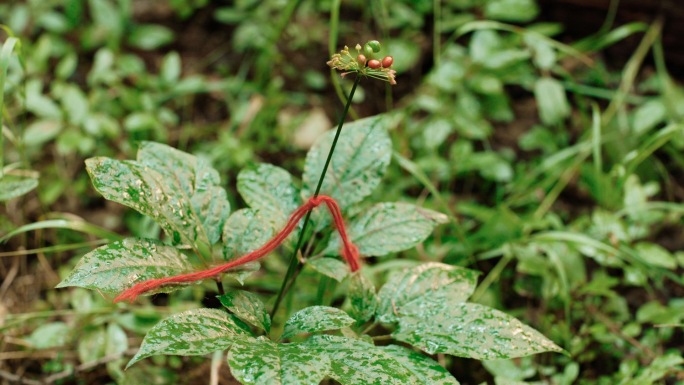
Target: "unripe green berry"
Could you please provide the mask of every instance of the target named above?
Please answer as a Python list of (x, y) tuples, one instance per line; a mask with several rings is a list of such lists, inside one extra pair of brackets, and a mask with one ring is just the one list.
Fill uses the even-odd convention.
[(375, 40), (372, 40), (367, 43), (367, 45), (369, 45), (371, 47), (373, 52), (376, 53), (380, 51), (381, 49), (381, 45), (379, 41)]
[(377, 60), (373, 59), (372, 59), (368, 61), (368, 67), (372, 69), (379, 69), (381, 66), (381, 62)]
[(371, 57), (374, 52), (373, 48), (368, 44), (370, 43), (366, 43), (363, 48), (363, 50), (366, 56)]

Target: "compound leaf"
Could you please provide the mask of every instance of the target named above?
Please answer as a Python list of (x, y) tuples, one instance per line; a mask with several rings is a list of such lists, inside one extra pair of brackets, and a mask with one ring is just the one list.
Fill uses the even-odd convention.
[(201, 255), (207, 259), (211, 256), (211, 247), (206, 233), (200, 220), (194, 210), (191, 203), (179, 184), (166, 176), (147, 166), (142, 165), (134, 161), (122, 161), (101, 157), (86, 159), (86, 168), (91, 177), (94, 186), (105, 198), (125, 205), (155, 220), (171, 239), (174, 244), (184, 244), (192, 246)]
[(369, 280), (360, 272), (356, 272), (351, 275), (349, 285), (349, 291), (348, 296), (350, 300), (351, 306), (350, 314), (357, 322), (362, 323), (369, 320), (375, 313), (378, 305), (378, 298), (373, 283)]
[(228, 361), (232, 373), (242, 384), (249, 385), (302, 385), (317, 384), (321, 382), (329, 371), (329, 361), (326, 356), (318, 354), (302, 345), (293, 343), (281, 344), (273, 342), (263, 337), (235, 341), (228, 354)]
[(285, 324), (281, 339), (289, 338), (295, 335), (306, 332), (311, 333), (329, 330), (340, 329), (351, 325), (355, 321), (345, 312), (336, 308), (325, 306), (312, 306), (301, 310), (292, 315)]
[[(140, 282), (151, 279), (162, 278), (190, 272), (194, 269), (187, 257), (175, 247), (166, 245), (156, 240), (135, 238), (126, 238), (100, 247), (86, 254), (78, 263), (67, 278), (58, 284), (56, 288), (75, 286), (96, 290), (106, 293), (118, 293)], [(174, 286), (164, 286), (163, 290), (168, 291)]]
[(147, 357), (155, 355), (202, 355), (221, 350), (227, 349), (234, 341), (248, 338), (249, 333), (240, 327), (226, 311), (215, 309), (195, 309), (176, 314), (163, 320), (156, 325), (147, 333), (137, 354), (132, 358), (127, 367)]
[(454, 266), (438, 263), (426, 263), (410, 269), (406, 269), (392, 276), (379, 292), (378, 320), (387, 323), (396, 321), (403, 307), (414, 301), (419, 302), (426, 298), (433, 298), (437, 300), (448, 298), (454, 303), (464, 302), (473, 292), (477, 284), (477, 272)]
[(224, 224), (223, 233), (223, 254), (225, 259), (231, 260), (249, 253), (261, 247), (274, 235), (276, 230), (273, 218), (258, 210), (252, 209), (241, 209), (234, 212)]
[(294, 185), (290, 173), (279, 167), (269, 164), (262, 163), (241, 170), (237, 178), (237, 188), (240, 194), (245, 201), (251, 208), (259, 210), (277, 220), (277, 227), (284, 225), (291, 213), (298, 208), (301, 203), (298, 190)]
[(218, 297), (221, 303), (236, 316), (242, 320), (266, 332), (270, 332), (271, 320), (269, 315), (263, 303), (258, 296), (252, 293), (244, 291), (232, 291)]
[(458, 381), (443, 367), (439, 363), (424, 355), (409, 349), (396, 345), (389, 345), (381, 348), (384, 352), (389, 354), (403, 366), (420, 378), (420, 384), (433, 385), (459, 385)]
[[(380, 203), (373, 206), (355, 219), (350, 223), (348, 232), (352, 241), (358, 248), (360, 253), (367, 256), (381, 256), (411, 248), (422, 242), (430, 235), (437, 224), (447, 222), (448, 218), (443, 214), (406, 203)], [(342, 244), (338, 233), (334, 233), (325, 251), (327, 254), (339, 252)]]
[(430, 354), (442, 353), (481, 360), (505, 359), (525, 356), (548, 351), (559, 352), (564, 351), (536, 330), (524, 324), (515, 318), (495, 309), (473, 303), (457, 303), (451, 300), (428, 298), (405, 307), (400, 311), (399, 328), (392, 334), (396, 339), (410, 344)]
[[(388, 133), (384, 128), (379, 117), (374, 117), (356, 121), (345, 125), (341, 133), (326, 176), (322, 184), (321, 193), (335, 198), (341, 207), (345, 208), (361, 201), (377, 187), (390, 162), (392, 146)], [(303, 196), (307, 197), (313, 195), (335, 135), (334, 131), (329, 131), (318, 140), (307, 154), (303, 178)]]
[(321, 356), (326, 356), (330, 361), (330, 372), (329, 376), (342, 385), (397, 385), (412, 384), (427, 385), (432, 383), (421, 381), (420, 377), (397, 360), (394, 355), (362, 340), (329, 335), (318, 335), (312, 337), (304, 343), (310, 351), (316, 352)]
[(225, 191), (220, 185), (220, 178), (218, 172), (205, 160), (160, 143), (143, 141), (136, 157), (139, 163), (153, 169), (163, 175), (169, 183), (180, 186), (184, 193), (190, 200), (193, 209), (197, 215), (212, 245), (219, 241), (223, 225), (230, 212), (230, 206)]

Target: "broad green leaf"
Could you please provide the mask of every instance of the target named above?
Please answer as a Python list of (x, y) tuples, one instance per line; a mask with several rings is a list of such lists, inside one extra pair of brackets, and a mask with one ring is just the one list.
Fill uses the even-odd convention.
[[(86, 254), (78, 263), (67, 278), (58, 284), (56, 288), (75, 286), (96, 290), (106, 293), (118, 293), (138, 283), (146, 280), (167, 277), (192, 272), (194, 267), (189, 261), (187, 256), (181, 253), (176, 247), (165, 245), (158, 241), (148, 239), (128, 238), (121, 241), (114, 242), (100, 247)], [(162, 288), (167, 291), (173, 290), (173, 286), (166, 286)]]
[(541, 77), (536, 81), (534, 89), (535, 97), (538, 105), (539, 115), (543, 123), (547, 125), (555, 125), (561, 123), (564, 119), (570, 115), (570, 108), (563, 85), (556, 79), (549, 77)]
[(250, 207), (268, 215), (273, 217), (277, 221), (278, 227), (284, 225), (291, 213), (297, 209), (301, 203), (298, 190), (294, 185), (292, 181), (292, 176), (285, 170), (279, 167), (273, 165), (261, 163), (254, 166), (243, 169), (238, 175), (237, 180), (237, 188), (241, 196)]
[(677, 266), (677, 262), (675, 258), (668, 250), (657, 244), (648, 242), (639, 242), (634, 246), (635, 250), (639, 255), (641, 259), (651, 266), (656, 267), (660, 267), (674, 270)]
[(61, 132), (64, 127), (63, 123), (57, 120), (47, 120), (39, 120), (29, 125), (24, 132), (24, 144), (29, 147), (40, 146), (56, 137)]
[[(415, 246), (423, 241), (430, 235), (437, 224), (447, 222), (448, 218), (443, 214), (406, 203), (379, 203), (367, 210), (349, 224), (348, 231), (349, 236), (362, 255), (373, 256), (383, 256), (393, 252), (403, 251)], [(327, 253), (338, 253), (341, 247), (341, 241), (339, 235), (336, 231), (330, 241), (325, 251)]]
[(462, 303), (442, 298), (431, 298), (411, 303), (400, 310), (399, 327), (392, 335), (398, 340), (408, 343), (430, 354), (442, 353), (481, 360), (487, 360), (520, 357), (548, 351), (559, 352), (563, 350), (537, 331), (514, 318), (498, 310), (474, 303)]
[(442, 299), (449, 298), (452, 303), (465, 302), (475, 290), (478, 273), (471, 270), (439, 263), (426, 263), (413, 268), (407, 269), (391, 276), (387, 283), (379, 290), (379, 297), (378, 320), (386, 323), (395, 322), (398, 318), (399, 313), (407, 304), (415, 302), (420, 303), (423, 299), (428, 298)]
[[(373, 117), (346, 124), (342, 130), (326, 176), (322, 184), (321, 193), (335, 198), (342, 208), (347, 208), (353, 204), (361, 201), (377, 187), (390, 162), (392, 146), (389, 136), (383, 125), (381, 117)], [(303, 196), (308, 197), (312, 195), (316, 187), (336, 132), (329, 131), (316, 142), (307, 155), (303, 177)]]
[(230, 213), (230, 205), (227, 199), (225, 190), (220, 185), (220, 178), (218, 172), (205, 160), (163, 144), (152, 142), (142, 142), (137, 155), (138, 162), (153, 169), (163, 175), (168, 180), (170, 185), (179, 185), (190, 201), (193, 209), (199, 218), (211, 244), (218, 242), (224, 222)]
[(307, 265), (312, 267), (313, 269), (322, 274), (334, 279), (338, 282), (341, 282), (350, 272), (349, 268), (347, 264), (337, 259), (333, 258), (324, 257), (307, 261)]
[(153, 327), (146, 335), (138, 352), (130, 361), (127, 366), (128, 367), (145, 358), (155, 355), (202, 355), (221, 350), (225, 350), (236, 340), (245, 339), (249, 334), (236, 323), (226, 311), (215, 309), (195, 309), (176, 314), (163, 320)]
[(38, 179), (12, 176), (5, 175), (0, 181), (0, 201), (6, 201), (23, 195), (35, 189), (38, 185)]
[(268, 333), (270, 332), (271, 320), (269, 315), (265, 308), (263, 303), (258, 296), (252, 293), (244, 291), (232, 291), (218, 297), (221, 303), (236, 316), (242, 320)]
[(122, 354), (128, 349), (128, 340), (127, 336), (125, 332), (118, 324), (114, 323), (109, 323), (106, 330), (106, 345), (105, 352), (107, 355)]
[(342, 385), (387, 385), (428, 384), (421, 381), (421, 377), (416, 374), (397, 360), (394, 355), (362, 340), (329, 335), (318, 335), (310, 338), (304, 343), (310, 351), (326, 357), (330, 360), (331, 371), (329, 376)]
[(231, 260), (249, 253), (259, 248), (272, 238), (276, 230), (273, 222), (273, 218), (258, 210), (252, 209), (241, 209), (234, 212), (225, 223), (223, 230), (223, 255), (225, 259)]
[(362, 323), (369, 320), (375, 314), (378, 304), (378, 299), (375, 288), (372, 282), (369, 280), (359, 271), (352, 274), (349, 283), (349, 291), (348, 295), (351, 306), (350, 314), (357, 322)]
[(484, 11), (485, 18), (489, 19), (513, 22), (528, 22), (534, 19), (539, 14), (539, 8), (534, 0), (489, 0), (485, 2)]
[(128, 36), (128, 42), (133, 46), (145, 50), (152, 50), (165, 45), (173, 41), (174, 37), (173, 31), (167, 27), (161, 25), (151, 24), (140, 24), (133, 27)]
[(433, 385), (459, 385), (459, 382), (441, 365), (430, 358), (424, 355), (403, 347), (396, 345), (390, 345), (380, 348), (386, 353), (388, 353), (403, 366), (421, 379), (418, 384)]
[(78, 343), (77, 350), (79, 359), (81, 363), (86, 363), (95, 361), (105, 356), (106, 340), (107, 336), (104, 327), (101, 325), (96, 327), (88, 326), (83, 330), (79, 330), (78, 337)]
[(44, 324), (35, 329), (27, 339), (27, 340), (35, 349), (44, 349), (58, 347), (65, 344), (70, 333), (71, 329), (65, 322), (52, 322), (50, 323)]
[(181, 73), (182, 67), (180, 55), (176, 51), (172, 51), (165, 55), (162, 61), (160, 72), (160, 78), (166, 83), (172, 83), (178, 81)]
[(307, 385), (320, 383), (328, 373), (330, 364), (328, 359), (325, 355), (321, 355), (303, 345), (294, 343), (286, 344), (275, 343), (263, 337), (256, 339), (247, 339), (235, 341), (228, 354), (227, 358), (232, 374), (244, 385)]
[(210, 244), (201, 222), (188, 199), (178, 183), (175, 183), (166, 176), (149, 167), (133, 161), (120, 161), (102, 157), (86, 159), (86, 168), (91, 177), (94, 187), (107, 199), (129, 206), (137, 211), (154, 219), (167, 234), (174, 244), (184, 244), (192, 246), (202, 256), (206, 258), (212, 254)]
[(352, 325), (355, 321), (342, 310), (336, 308), (325, 306), (312, 306), (301, 310), (292, 315), (285, 324), (281, 339), (286, 339), (301, 333), (311, 333), (338, 329)]

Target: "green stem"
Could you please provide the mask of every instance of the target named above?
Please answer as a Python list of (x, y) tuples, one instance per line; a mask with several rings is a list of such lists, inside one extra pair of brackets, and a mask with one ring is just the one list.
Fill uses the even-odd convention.
[[(296, 246), (291, 257), (289, 266), (278, 294), (273, 308), (271, 312), (271, 318), (273, 318), (284, 296), (289, 288), (294, 285), (294, 281), (297, 276), (295, 272), (300, 266), (297, 255), (303, 243), (312, 211), (308, 211), (304, 219), (303, 228), (302, 226)], [(362, 76), (357, 75), (354, 82), (348, 97), (333, 140), (329, 152), (316, 188), (312, 197), (317, 197), (319, 194), (336, 146), (340, 136), (342, 127), (350, 108), (355, 91)]]

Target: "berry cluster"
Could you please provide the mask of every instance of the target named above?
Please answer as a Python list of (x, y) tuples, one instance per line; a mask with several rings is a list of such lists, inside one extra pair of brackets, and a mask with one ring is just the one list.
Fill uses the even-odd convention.
[(397, 72), (391, 68), (393, 61), (393, 56), (386, 56), (381, 60), (374, 58), (374, 55), (381, 51), (381, 44), (376, 40), (371, 40), (362, 46), (358, 43), (355, 48), (357, 54), (354, 59), (347, 46), (338, 53), (334, 54), (327, 63), (330, 67), (344, 71), (341, 75), (343, 77), (350, 73), (356, 73), (386, 81), (393, 85), (396, 84), (395, 76)]

